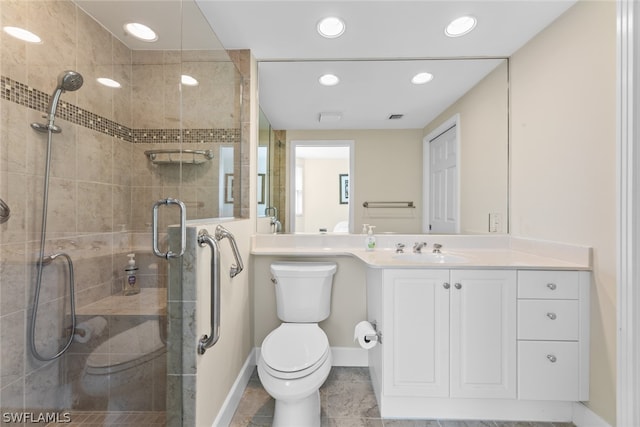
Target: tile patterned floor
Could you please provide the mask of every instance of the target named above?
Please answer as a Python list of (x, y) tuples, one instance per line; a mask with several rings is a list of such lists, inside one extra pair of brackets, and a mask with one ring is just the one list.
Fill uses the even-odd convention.
[(136, 427), (163, 427), (166, 425), (165, 418), (165, 412), (117, 412), (79, 411), (72, 411), (70, 414), (70, 422), (50, 423), (46, 427)]
[[(395, 420), (381, 419), (367, 368), (350, 368), (334, 367), (325, 383), (320, 390), (322, 413), (322, 427), (576, 427), (571, 423), (533, 423), (527, 422), (428, 420)], [(271, 426), (274, 408), (274, 401), (263, 389), (256, 372), (254, 372), (232, 421), (230, 427), (267, 427)]]

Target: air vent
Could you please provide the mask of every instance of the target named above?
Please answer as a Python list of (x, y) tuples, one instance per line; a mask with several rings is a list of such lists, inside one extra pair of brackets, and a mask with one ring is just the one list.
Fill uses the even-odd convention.
[(400, 119), (405, 115), (403, 114), (392, 114), (387, 118), (390, 120), (396, 120)]

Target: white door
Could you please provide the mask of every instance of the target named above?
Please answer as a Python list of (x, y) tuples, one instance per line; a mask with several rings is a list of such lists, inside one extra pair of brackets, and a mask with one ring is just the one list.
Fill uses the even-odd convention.
[(449, 270), (403, 270), (391, 269), (384, 271), (384, 283), (383, 290), (385, 330), (383, 350), (385, 363), (383, 374), (384, 394), (394, 396), (449, 397)]
[(516, 398), (516, 272), (509, 270), (451, 270), (451, 360), (451, 397), (466, 398)]
[(458, 224), (458, 192), (457, 147), (457, 125), (455, 124), (428, 141), (429, 147), (429, 162), (428, 166), (429, 184), (429, 232), (434, 233), (454, 233), (459, 231)]

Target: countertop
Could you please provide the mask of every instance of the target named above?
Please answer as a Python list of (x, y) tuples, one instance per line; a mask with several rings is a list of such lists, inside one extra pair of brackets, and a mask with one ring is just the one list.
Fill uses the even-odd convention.
[[(591, 270), (591, 248), (561, 243), (515, 238), (508, 236), (405, 236), (395, 235), (378, 237), (378, 247), (371, 252), (352, 244), (364, 239), (359, 235), (256, 235), (252, 240), (251, 254), (257, 256), (308, 257), (336, 257), (347, 256), (357, 258), (371, 268), (495, 268), (530, 269)], [(451, 261), (429, 259), (432, 252), (432, 245), (426, 245), (421, 254), (412, 254), (412, 242), (426, 240), (442, 244), (441, 254), (458, 258)], [(405, 243), (404, 254), (396, 254), (395, 243)]]

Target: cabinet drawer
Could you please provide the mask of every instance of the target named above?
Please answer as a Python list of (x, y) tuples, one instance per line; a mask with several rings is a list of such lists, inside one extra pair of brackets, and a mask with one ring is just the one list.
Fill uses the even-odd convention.
[(579, 339), (579, 300), (518, 300), (518, 339), (531, 340), (561, 340), (570, 341)]
[(580, 277), (579, 272), (573, 271), (518, 271), (518, 299), (579, 299), (579, 291)]
[(579, 347), (577, 342), (544, 342), (522, 341), (518, 343), (518, 398), (524, 400), (549, 400), (578, 401), (580, 385), (579, 370)]

